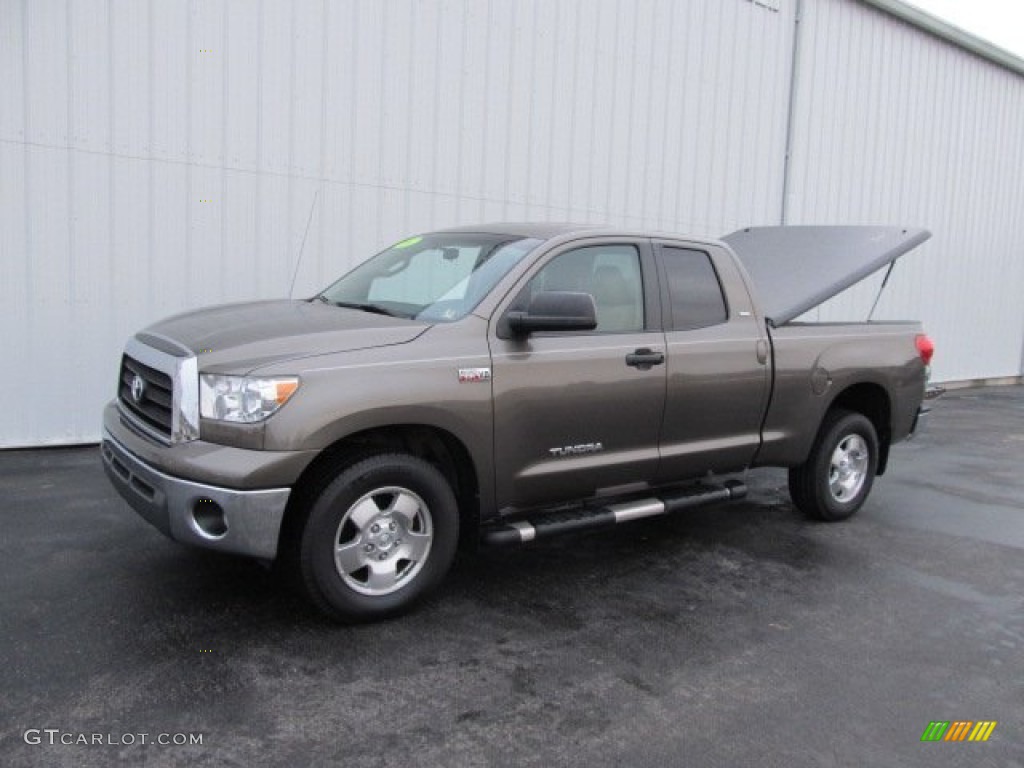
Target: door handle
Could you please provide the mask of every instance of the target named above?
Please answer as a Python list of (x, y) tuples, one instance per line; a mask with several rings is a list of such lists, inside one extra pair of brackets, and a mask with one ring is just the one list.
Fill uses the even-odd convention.
[(640, 370), (649, 370), (652, 366), (663, 364), (665, 358), (663, 352), (654, 351), (648, 348), (640, 348), (631, 353), (627, 354), (625, 360), (627, 366), (634, 367)]

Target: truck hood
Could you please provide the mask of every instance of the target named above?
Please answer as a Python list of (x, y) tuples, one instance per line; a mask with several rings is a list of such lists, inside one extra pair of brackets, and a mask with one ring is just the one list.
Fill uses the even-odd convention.
[(879, 226), (781, 226), (745, 228), (722, 238), (735, 252), (754, 284), (758, 300), (767, 322), (774, 327), (783, 325), (889, 264), (928, 239), (931, 233), (923, 229)]
[(138, 335), (140, 341), (147, 342), (146, 336), (170, 339), (190, 349), (199, 358), (201, 370), (226, 373), (245, 373), (266, 364), (305, 357), (406, 343), (416, 338), (431, 326), (426, 323), (302, 300), (272, 300), (216, 306), (188, 312), (165, 319), (147, 328)]

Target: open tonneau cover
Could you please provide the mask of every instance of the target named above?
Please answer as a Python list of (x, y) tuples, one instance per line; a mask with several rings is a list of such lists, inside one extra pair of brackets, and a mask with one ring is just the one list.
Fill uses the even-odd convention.
[(776, 327), (785, 324), (882, 268), (930, 238), (931, 233), (924, 229), (876, 226), (782, 226), (745, 228), (722, 238), (734, 251), (750, 275), (767, 322)]

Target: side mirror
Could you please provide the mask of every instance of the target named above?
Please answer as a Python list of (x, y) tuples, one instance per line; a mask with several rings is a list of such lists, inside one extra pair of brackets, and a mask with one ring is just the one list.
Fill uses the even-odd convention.
[(593, 297), (588, 293), (561, 291), (545, 291), (533, 297), (526, 311), (512, 311), (507, 314), (508, 328), (514, 336), (524, 336), (537, 332), (564, 332), (593, 330), (597, 327), (596, 309)]

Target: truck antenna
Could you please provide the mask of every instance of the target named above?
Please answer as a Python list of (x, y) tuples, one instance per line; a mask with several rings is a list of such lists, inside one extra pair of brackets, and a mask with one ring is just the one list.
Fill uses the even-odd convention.
[(297, 258), (288, 296), (291, 300), (299, 270), (306, 240), (316, 204), (317, 202), (320, 189), (318, 188), (315, 193), (311, 206)]

